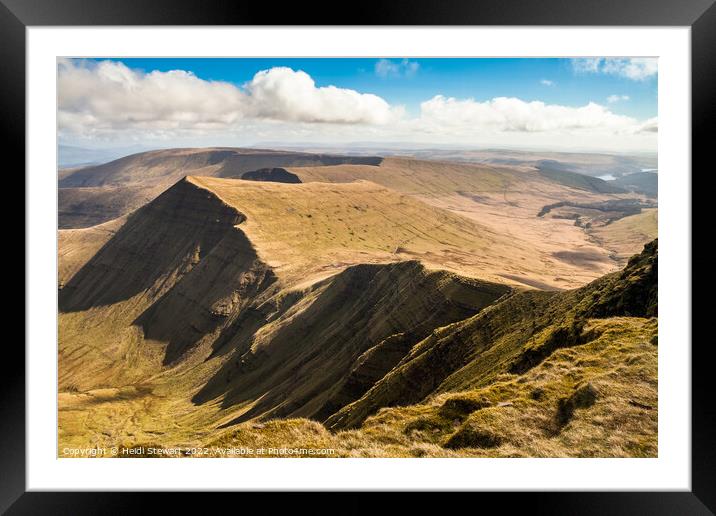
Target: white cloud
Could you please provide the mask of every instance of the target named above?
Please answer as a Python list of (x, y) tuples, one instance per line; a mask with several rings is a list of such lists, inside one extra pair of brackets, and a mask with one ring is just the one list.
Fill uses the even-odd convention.
[(405, 59), (398, 61), (393, 61), (386, 59), (379, 59), (375, 65), (375, 74), (382, 78), (406, 76), (410, 77), (416, 74), (419, 69), (419, 63)]
[(580, 73), (595, 73), (599, 72), (600, 65), (603, 59), (601, 58), (577, 58), (571, 60), (572, 66), (575, 72)]
[(539, 83), (545, 86), (552, 86), (556, 84), (552, 81), (547, 79), (541, 79)]
[(191, 124), (228, 124), (240, 117), (245, 105), (245, 96), (233, 85), (223, 82), (205, 81), (186, 71), (153, 72), (146, 74), (132, 70), (120, 63), (105, 61), (92, 65), (62, 60), (59, 65), (58, 88), (59, 127), (71, 130), (107, 130), (125, 127), (149, 127), (155, 129), (169, 129)]
[(286, 68), (274, 68), (259, 72), (248, 82), (241, 86), (219, 81), (208, 81), (182, 70), (145, 73), (112, 61), (90, 62), (61, 60), (59, 64), (58, 93), (58, 131), (61, 142), (82, 146), (84, 142), (134, 143), (160, 142), (164, 145), (243, 145), (261, 142), (320, 142), (391, 141), (480, 145), (538, 146), (545, 148), (656, 149), (657, 118), (644, 121), (613, 113), (607, 107), (594, 103), (576, 107), (501, 97), (489, 100), (459, 99), (437, 95), (422, 103), (418, 114), (408, 117), (401, 106), (392, 106), (379, 96), (333, 86), (319, 87), (307, 73)]
[(281, 67), (258, 72), (250, 83), (246, 84), (245, 89), (250, 101), (251, 113), (254, 117), (303, 122), (316, 122), (386, 124), (392, 120), (396, 114), (385, 100), (375, 95), (358, 93), (354, 90), (339, 88), (334, 86), (316, 87), (314, 80), (305, 72)]
[(527, 102), (517, 98), (500, 97), (481, 102), (470, 99), (462, 99), (449, 98), (439, 95), (421, 104), (421, 118), (428, 124), (432, 126), (459, 128), (469, 131), (534, 132), (550, 132), (592, 130), (599, 130), (613, 132), (628, 132), (638, 125), (638, 121), (630, 117), (614, 114), (603, 106), (592, 102), (580, 107), (571, 107), (537, 101)]
[(615, 75), (637, 81), (642, 81), (658, 75), (658, 58), (579, 58), (571, 60), (573, 70), (577, 73), (601, 73)]
[(658, 133), (658, 117), (655, 117), (648, 119), (639, 125), (634, 133), (639, 134)]
[(657, 75), (658, 71), (658, 60), (655, 58), (629, 58), (627, 59), (605, 59), (602, 68), (605, 73), (619, 75), (634, 80), (644, 80)]
[(352, 124), (387, 124), (401, 115), (401, 108), (393, 108), (384, 100), (378, 96), (332, 86), (318, 87), (308, 74), (288, 68), (275, 68), (259, 72), (242, 88), (226, 82), (202, 80), (190, 72), (180, 70), (145, 73), (131, 69), (121, 63), (109, 61), (90, 63), (62, 60), (59, 64), (58, 92), (59, 124), (61, 132), (99, 134), (124, 129), (154, 131), (197, 131), (227, 128), (244, 119), (268, 119), (295, 122)]
[(615, 94), (608, 96), (607, 99), (606, 99), (608, 103), (616, 103), (622, 101), (627, 101), (631, 98), (627, 95), (620, 95)]

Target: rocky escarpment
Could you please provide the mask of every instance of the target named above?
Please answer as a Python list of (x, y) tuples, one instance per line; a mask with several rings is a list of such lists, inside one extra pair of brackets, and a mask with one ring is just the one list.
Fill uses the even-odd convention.
[(524, 321), (538, 316), (546, 301), (555, 294), (547, 292), (528, 292), (514, 295), (499, 304), (499, 309), (487, 308), (476, 316), (436, 330), (412, 348), (409, 354), (359, 399), (338, 411), (325, 421), (327, 427), (333, 429), (356, 428), (369, 416), (382, 407), (410, 405), (419, 402), (437, 389), (444, 380), (470, 362), (471, 357), (487, 349), (497, 340), (513, 332), (521, 333), (527, 329), (523, 327)]
[[(84, 347), (102, 355), (107, 380), (113, 368), (118, 371), (157, 372), (166, 367), (189, 367), (203, 358), (212, 365), (192, 379), (198, 391), (192, 398), (196, 405), (219, 400), (223, 409), (246, 407), (239, 420), (299, 415), (323, 419), (361, 396), (398, 363), (414, 345), (439, 327), (470, 317), (512, 291), (509, 286), (470, 279), (444, 271), (429, 271), (418, 261), (353, 265), (328, 278), (299, 288), (285, 283), (260, 256), (241, 226), (246, 217), (197, 179), (186, 178), (133, 214), (60, 289), (60, 312), (72, 316), (72, 333), (61, 327), (63, 357), (75, 357), (73, 342), (79, 342), (76, 332), (93, 329), (81, 337)], [(131, 362), (146, 351), (155, 358), (160, 349), (164, 354), (160, 362)], [(66, 358), (60, 367), (69, 366), (74, 359)], [(202, 349), (200, 356), (189, 352)]]
[(249, 240), (240, 230), (229, 231), (187, 274), (133, 322), (142, 328), (145, 338), (168, 342), (164, 363), (169, 364), (178, 360), (204, 336), (224, 324), (233, 313), (238, 313), (247, 308), (276, 282), (277, 278), (271, 269), (259, 259)]
[(241, 178), (246, 180), (278, 182), (287, 183), (301, 183), (300, 178), (296, 175), (283, 168), (264, 168), (257, 170), (247, 172), (241, 175)]
[(59, 251), (60, 269), (64, 274), (59, 285), (59, 373), (63, 383), (84, 389), (143, 380), (178, 362), (203, 339), (208, 340), (229, 318), (230, 313), (246, 304), (262, 291), (270, 288), (274, 281), (271, 270), (261, 262), (251, 244), (237, 225), (245, 220), (244, 215), (223, 202), (213, 193), (196, 185), (190, 177), (180, 181), (149, 204), (114, 223), (89, 229), (71, 230), (70, 236), (77, 248), (67, 245)]
[(487, 385), (502, 373), (523, 374), (538, 365), (558, 349), (582, 345), (598, 337), (586, 329), (586, 319), (623, 316), (652, 317), (657, 315), (658, 283), (657, 279), (658, 249), (656, 240), (645, 246), (642, 253), (632, 258), (623, 271), (607, 275), (577, 290), (557, 293), (543, 292), (518, 293), (465, 320), (437, 330), (413, 347), (397, 366), (373, 386), (358, 400), (345, 406), (326, 420), (325, 425), (334, 430), (358, 427), (381, 407), (402, 406), (417, 403), (434, 393), (460, 390)]
[(248, 172), (279, 167), (290, 167), (350, 164), (379, 165), (383, 158), (367, 156), (347, 156), (307, 153), (303, 152), (231, 148), (204, 148), (200, 149), (170, 149), (138, 153), (96, 166), (90, 166), (62, 172), (59, 179), (59, 228), (80, 228), (102, 223), (129, 213), (150, 201), (183, 177), (189, 175), (229, 178), (240, 178)]
[(244, 216), (209, 192), (184, 179), (168, 190), (153, 202), (129, 216), (126, 222), (113, 236), (66, 284), (59, 292), (59, 308), (62, 313), (86, 310), (93, 307), (110, 305), (133, 298), (138, 306), (151, 304), (162, 296), (199, 263), (224, 237), (237, 230), (233, 227), (244, 220)]
[(230, 343), (236, 350), (222, 369), (194, 398), (197, 404), (222, 396), (225, 408), (253, 401), (251, 408), (237, 418), (236, 422), (261, 417), (301, 416), (318, 418), (331, 413), (363, 393), (409, 351), (409, 344), (421, 339), (435, 328), (473, 315), (511, 290), (506, 286), (470, 280), (443, 271), (429, 272), (419, 262), (409, 261), (392, 264), (353, 266), (299, 294), (284, 304), (282, 314), (251, 336), (244, 334), (238, 339), (223, 335), (226, 346)]

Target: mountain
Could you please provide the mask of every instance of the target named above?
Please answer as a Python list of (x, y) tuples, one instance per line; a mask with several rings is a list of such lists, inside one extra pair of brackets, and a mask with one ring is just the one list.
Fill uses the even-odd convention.
[[(626, 237), (603, 227), (621, 218), (637, 214), (643, 208), (655, 208), (655, 202), (642, 194), (619, 189), (602, 180), (561, 170), (554, 173), (535, 168), (534, 164), (510, 165), (459, 163), (396, 157), (347, 156), (253, 149), (209, 148), (205, 149), (172, 149), (140, 153), (98, 166), (61, 171), (59, 185), (59, 228), (64, 229), (90, 227), (128, 214), (149, 202), (185, 176), (229, 178), (241, 178), (258, 182), (314, 183), (319, 182), (344, 183), (369, 181), (481, 224), (485, 234), (510, 235), (513, 246), (528, 251), (512, 255), (512, 249), (503, 249), (500, 279), (540, 288), (573, 288), (624, 265), (625, 259), (656, 234), (656, 225)], [(637, 200), (636, 211), (617, 211), (606, 209), (618, 201)], [(558, 203), (568, 203), (570, 209), (551, 209)], [(548, 216), (540, 215), (547, 207), (552, 211)], [(570, 155), (570, 159), (579, 161), (579, 155)], [(563, 270), (564, 274), (554, 275), (555, 270)]]
[[(546, 258), (518, 231), (497, 231), (508, 219), (495, 213), (508, 203), (526, 217), (519, 224), (585, 231), (570, 221), (538, 215), (535, 208), (562, 195), (594, 201), (594, 193), (570, 189), (527, 170), (456, 166), (390, 158), (379, 163), (286, 168), (301, 181), (282, 182), (283, 172), (267, 172), (266, 181), (221, 177), (232, 158), (207, 165), (209, 157), (188, 153), (185, 159), (215, 177), (185, 177), (131, 213), (95, 227), (59, 231), (59, 446), (149, 445), (176, 446), (255, 443), (332, 442), (345, 455), (563, 454), (588, 453), (588, 443), (619, 427), (628, 429), (613, 440), (602, 439), (598, 452), (611, 456), (655, 454), (655, 387), (656, 243), (651, 244), (621, 272), (613, 273), (576, 290), (555, 290), (556, 274), (571, 274), (565, 284), (582, 285), (603, 270)], [(101, 189), (138, 170), (119, 169), (71, 179)], [(165, 164), (147, 168), (154, 176), (173, 177), (177, 172)], [(495, 429), (508, 419), (515, 431)], [(268, 165), (245, 172), (284, 167)], [(577, 435), (581, 447), (568, 446)]]
[[(425, 281), (438, 293), (444, 289), (449, 299), (456, 295), (463, 310), (475, 310), (511, 289), (506, 286), (461, 277), (444, 269), (463, 268), (478, 271), (486, 266), (477, 254), (458, 263), (453, 253), (480, 244), (490, 247), (491, 236), (480, 236), (480, 226), (368, 182), (339, 185), (299, 185), (261, 184), (231, 179), (187, 178), (123, 220), (87, 229), (60, 231), (60, 269), (63, 273), (59, 298), (60, 317), (69, 321), (103, 314), (97, 337), (109, 342), (118, 337), (117, 347), (124, 350), (120, 333), (125, 326), (142, 329), (144, 338), (168, 343), (161, 362), (165, 365), (175, 363), (209, 334), (225, 326), (229, 332), (236, 316), (243, 326), (248, 318), (267, 335), (270, 321), (277, 330), (284, 310), (291, 314), (290, 321), (303, 321), (292, 313), (301, 299), (304, 307), (328, 296), (353, 296), (360, 283), (371, 278), (405, 278), (406, 286), (392, 302), (398, 303), (415, 285)], [(395, 326), (396, 333), (412, 326)], [(326, 311), (337, 309), (327, 301)], [(64, 338), (61, 327), (61, 343), (72, 341)], [(74, 383), (84, 375), (73, 375)], [(428, 303), (424, 310), (436, 309)], [(269, 309), (272, 321), (265, 318)], [(380, 298), (369, 301), (379, 305)]]
[(96, 165), (120, 158), (128, 155), (147, 150), (144, 146), (138, 146), (100, 149), (86, 148), (74, 146), (62, 145), (58, 145), (58, 167), (63, 168)]
[(538, 150), (488, 148), (484, 149), (445, 145), (440, 146), (430, 145), (418, 145), (409, 142), (397, 143), (358, 142), (342, 145), (319, 145), (308, 143), (296, 145), (288, 145), (277, 142), (266, 145), (272, 148), (321, 153), (326, 152), (355, 155), (375, 155), (384, 157), (397, 156), (408, 157), (421, 160), (429, 160), (446, 162), (538, 167), (541, 163), (546, 161), (558, 164), (563, 170), (594, 177), (608, 175), (619, 176), (641, 172), (644, 169), (656, 169), (658, 165), (657, 155), (653, 153), (640, 153), (636, 152), (628, 154), (600, 153), (587, 151), (565, 152)]
[[(218, 398), (231, 418), (249, 418), (259, 414), (311, 415), (346, 397), (341, 383), (353, 365), (373, 346), (385, 346), (394, 361), (434, 328), (470, 316), (511, 291), (512, 287), (425, 267), (453, 259), (450, 249), (479, 237), (477, 225), (370, 183), (297, 185), (261, 184), (232, 179), (186, 178), (123, 220), (92, 228), (61, 231), (59, 308), (60, 388), (62, 401), (80, 391), (80, 405), (101, 393), (113, 393), (112, 402), (125, 402), (124, 388), (132, 393), (168, 389), (174, 394), (184, 391), (183, 403), (212, 406)], [(425, 264), (395, 253), (402, 244), (405, 253), (428, 253)], [(157, 376), (170, 375), (165, 381), (157, 381)]]
[[(364, 165), (347, 165), (257, 170), (242, 174), (242, 178), (257, 181), (324, 182), (341, 183), (365, 180), (377, 183), (432, 205), (478, 222), (496, 234), (509, 235), (516, 245), (530, 250), (530, 256), (520, 258), (530, 263), (531, 275), (524, 276), (510, 269), (514, 259), (503, 260), (503, 277), (541, 288), (569, 288), (580, 285), (625, 264), (627, 257), (639, 251), (643, 244), (656, 237), (656, 223), (640, 225), (639, 229), (625, 236), (627, 229), (636, 226), (628, 223), (612, 231), (611, 223), (640, 214), (642, 210), (655, 208), (657, 203), (643, 195), (610, 187), (608, 182), (596, 178), (565, 172), (555, 175), (530, 167), (456, 163), (389, 157), (376, 166)], [(547, 274), (547, 270), (565, 270), (568, 277)], [(538, 274), (539, 263), (545, 264), (544, 274)]]
[(645, 247), (644, 252), (631, 260), (624, 271), (607, 276), (575, 291), (554, 294), (518, 293), (478, 315), (443, 329), (414, 347), (396, 370), (379, 381), (359, 400), (330, 417), (326, 423), (329, 428), (356, 427), (381, 407), (416, 403), (434, 392), (462, 391), (491, 384), (503, 373), (522, 375), (534, 368), (559, 349), (583, 345), (597, 338), (610, 324), (599, 323), (601, 332), (590, 328), (598, 323), (588, 320), (618, 317), (648, 318), (657, 316), (657, 250), (655, 241)]
[[(658, 254), (656, 240), (630, 260), (626, 268), (574, 291), (554, 293), (533, 291), (513, 293), (475, 315), (436, 330), (418, 344), (355, 402), (346, 405), (321, 423), (305, 419), (279, 419), (234, 425), (205, 441), (205, 446), (270, 447), (332, 449), (338, 457), (657, 457), (657, 431), (657, 284)], [(364, 377), (360, 363), (348, 377)]]
[(380, 158), (370, 157), (354, 157), (252, 149), (214, 148), (195, 149), (169, 149), (137, 153), (100, 165), (61, 170), (59, 174), (59, 227), (65, 229), (87, 227), (105, 222), (133, 211), (156, 197), (177, 181), (188, 175), (197, 175), (211, 177), (237, 177), (245, 172), (266, 167), (352, 163), (375, 164), (380, 163)]
[(616, 186), (625, 190), (641, 193), (653, 198), (657, 198), (658, 194), (658, 174), (653, 172), (638, 172), (620, 177), (611, 182)]

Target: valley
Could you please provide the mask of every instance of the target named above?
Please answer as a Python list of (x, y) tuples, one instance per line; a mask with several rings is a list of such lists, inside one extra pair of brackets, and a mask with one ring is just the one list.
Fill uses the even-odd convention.
[(269, 150), (212, 148), (150, 151), (103, 164), (61, 171), (59, 181), (58, 284), (59, 291), (58, 454), (66, 447), (111, 446), (177, 447), (284, 446), (332, 448), (340, 456), (372, 457), (531, 456), (656, 456), (657, 205), (654, 197), (571, 172), (547, 175), (531, 164), (478, 163)]

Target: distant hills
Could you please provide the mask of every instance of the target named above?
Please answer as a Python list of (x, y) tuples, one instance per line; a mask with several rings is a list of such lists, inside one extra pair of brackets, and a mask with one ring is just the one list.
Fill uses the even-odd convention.
[(425, 160), (218, 148), (167, 150), (136, 154), (102, 165), (63, 172), (60, 176), (61, 209), (69, 228), (59, 230), (59, 446), (157, 445), (162, 446), (327, 445), (343, 456), (652, 456), (656, 455), (657, 244), (656, 237), (656, 204), (644, 195), (626, 191), (606, 191), (561, 175), (556, 179), (532, 167)]
[(186, 175), (197, 175), (211, 177), (237, 177), (246, 172), (266, 167), (314, 165), (346, 163), (379, 163), (381, 158), (369, 157), (348, 157), (279, 151), (248, 149), (209, 148), (205, 149), (176, 149), (153, 151), (134, 154), (99, 165), (59, 171), (59, 228), (89, 227), (123, 215), (145, 204)]
[(615, 186), (625, 190), (639, 193), (643, 193), (650, 197), (655, 198), (658, 196), (658, 175), (653, 172), (639, 172), (620, 177), (611, 182)]
[(87, 148), (64, 145), (58, 145), (58, 168), (66, 168), (102, 164), (128, 155), (150, 150), (142, 146), (136, 146), (112, 148)]

